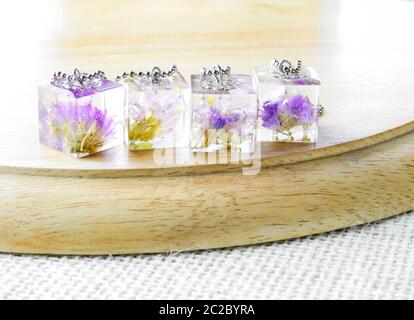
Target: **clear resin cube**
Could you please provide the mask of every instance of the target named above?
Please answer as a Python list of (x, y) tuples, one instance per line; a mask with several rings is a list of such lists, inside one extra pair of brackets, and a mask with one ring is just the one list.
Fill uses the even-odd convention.
[(175, 65), (167, 72), (163, 72), (157, 67), (153, 68), (152, 72), (142, 73), (131, 72), (130, 74), (125, 74), (116, 80), (126, 84), (128, 88), (127, 119), (128, 119), (127, 134), (128, 146), (130, 150), (136, 150), (162, 148), (183, 147), (189, 147), (190, 123), (190, 108), (189, 104), (190, 88), (186, 81), (178, 71)]
[(52, 81), (39, 85), (38, 90), (39, 124), (39, 139), (42, 144), (77, 158), (83, 157), (121, 145), (123, 141), (124, 110), (126, 90), (122, 85), (106, 79), (103, 72), (99, 72), (92, 75), (81, 73), (76, 69), (73, 75), (67, 75), (60, 72), (55, 75)]
[(212, 70), (208, 70), (204, 68), (201, 75), (191, 75), (192, 93), (192, 117), (191, 146), (193, 151), (208, 152), (212, 152), (222, 150), (231, 150), (232, 152), (247, 153), (252, 153), (254, 150), (254, 144), (257, 112), (256, 93), (253, 87), (252, 75), (231, 75), (229, 67), (225, 70), (217, 66)]
[(318, 131), (318, 120), (320, 85), (320, 81), (316, 72), (313, 68), (307, 67), (303, 67), (299, 60), (294, 68), (289, 61), (285, 60), (279, 63), (277, 60), (272, 60), (271, 64), (267, 66), (259, 66), (255, 68), (254, 80), (258, 98), (259, 108), (259, 125), (258, 140), (263, 141), (298, 142), (306, 142), (313, 143), (317, 141)]

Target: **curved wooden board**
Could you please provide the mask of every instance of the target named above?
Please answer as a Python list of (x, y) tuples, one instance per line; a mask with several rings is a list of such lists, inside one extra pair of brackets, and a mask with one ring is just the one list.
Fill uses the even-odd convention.
[[(57, 254), (111, 254), (192, 250), (259, 243), (323, 232), (389, 217), (414, 209), (414, 103), (411, 98), (414, 81), (413, 43), (402, 39), (409, 39), (414, 28), (414, 2), (342, 1), (246, 1), (236, 6), (234, 2), (196, 2), (187, 0), (147, 2), (128, 0), (122, 2), (93, 0), (86, 2), (44, 0), (43, 6), (28, 1), (22, 11), (19, 3), (10, 2), (8, 9), (0, 12), (0, 31), (4, 45), (15, 50), (3, 50), (0, 66), (4, 75), (0, 80), (1, 93), (0, 124), (0, 251)], [(71, 70), (75, 65), (87, 71), (103, 68), (110, 76), (133, 69), (146, 69), (155, 64), (166, 66), (176, 63), (186, 76), (198, 71), (200, 66), (214, 62), (231, 64), (235, 72), (249, 73), (254, 65), (264, 63), (273, 57), (299, 58), (318, 69), (323, 82), (322, 101), (327, 111), (320, 123), (320, 139), (316, 145), (263, 144), (258, 175), (243, 175), (239, 170), (248, 168), (249, 164), (155, 164), (152, 152), (129, 153), (122, 147), (89, 158), (76, 160), (39, 145), (37, 138), (36, 84), (49, 77), (57, 69)], [(179, 150), (178, 154), (185, 157), (189, 150)], [(16, 24), (14, 17), (19, 15), (21, 23)]]
[(93, 179), (46, 177), (4, 174), (0, 175), (0, 251), (49, 254), (117, 254), (195, 250), (260, 243), (329, 231), (381, 219), (408, 211), (414, 207), (414, 133), (366, 149), (328, 158), (264, 169), (258, 176), (244, 176), (239, 173), (224, 173), (170, 177), (156, 177), (105, 179)]

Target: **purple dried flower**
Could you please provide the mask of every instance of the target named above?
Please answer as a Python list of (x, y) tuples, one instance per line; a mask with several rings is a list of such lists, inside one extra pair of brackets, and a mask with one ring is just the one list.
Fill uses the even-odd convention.
[(263, 126), (269, 129), (274, 130), (280, 127), (280, 122), (278, 117), (284, 100), (282, 99), (283, 100), (273, 101), (265, 101), (262, 107), (262, 114), (261, 114)]
[(210, 107), (210, 114), (208, 115), (208, 119), (210, 127), (215, 128), (213, 129), (219, 130), (225, 127), (226, 123), (225, 115), (222, 115), (219, 109), (218, 109), (214, 107)]
[(241, 118), (240, 114), (236, 113), (229, 113), (226, 115), (226, 119), (227, 125), (231, 125), (232, 126), (238, 122), (239, 122), (240, 118)]
[(302, 95), (296, 95), (288, 99), (284, 104), (283, 108), (287, 115), (291, 116), (304, 123), (311, 123), (316, 121), (316, 109), (312, 103), (310, 102), (308, 98)]
[(208, 116), (209, 126), (217, 130), (223, 129), (225, 127), (230, 127), (230, 128), (236, 124), (240, 120), (240, 116), (238, 114), (234, 113), (224, 114), (218, 109), (214, 107), (210, 106), (210, 112)]
[(63, 140), (67, 148), (59, 147), (60, 150), (65, 149), (69, 152), (74, 153), (95, 153), (96, 149), (103, 146), (107, 139), (113, 138), (115, 133), (113, 119), (107, 115), (107, 110), (103, 111), (95, 107), (90, 102), (84, 105), (80, 105), (71, 103), (66, 104), (60, 103), (53, 104), (49, 114), (50, 130), (51, 132), (50, 137), (55, 141), (54, 145), (61, 145)]

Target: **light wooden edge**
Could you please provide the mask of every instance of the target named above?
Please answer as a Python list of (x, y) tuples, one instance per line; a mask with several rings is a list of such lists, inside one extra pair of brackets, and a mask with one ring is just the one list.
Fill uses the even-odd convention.
[[(149, 177), (190, 175), (199, 174), (239, 171), (247, 166), (241, 163), (239, 164), (212, 164), (155, 168), (117, 169), (72, 169), (50, 168), (25, 167), (7, 166), (0, 166), (0, 174), (16, 174), (40, 176), (71, 177), (102, 178)], [(322, 148), (301, 152), (297, 152), (269, 157), (261, 158), (261, 168), (273, 167), (281, 165), (297, 163), (341, 154), (373, 146), (380, 143), (388, 141), (414, 131), (414, 120), (405, 124), (383, 132), (374, 135), (344, 143)]]
[(172, 252), (218, 248), (262, 243), (320, 233), (357, 225), (390, 217), (414, 209), (414, 132), (391, 141), (368, 148), (327, 158), (264, 169), (259, 175), (247, 177), (235, 172), (202, 175), (134, 179), (130, 178), (110, 179), (87, 179), (31, 176), (0, 174), (0, 252), (51, 254), (78, 254), (82, 255)]

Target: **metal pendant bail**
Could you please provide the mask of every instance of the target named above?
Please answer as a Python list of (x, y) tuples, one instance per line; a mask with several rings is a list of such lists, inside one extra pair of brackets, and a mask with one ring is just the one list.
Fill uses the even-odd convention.
[(57, 72), (53, 75), (52, 82), (53, 85), (66, 89), (95, 89), (101, 86), (106, 78), (104, 71), (98, 71), (93, 74), (85, 73), (80, 72), (78, 68), (74, 68), (73, 74), (68, 74), (60, 72), (62, 71)]
[(121, 76), (116, 77), (116, 81), (123, 81), (121, 80), (128, 81), (130, 78), (137, 82), (137, 84), (144, 87), (152, 85), (165, 85), (171, 81), (170, 77), (176, 73), (178, 73), (178, 69), (176, 65), (174, 65), (167, 71), (162, 71), (160, 67), (157, 66), (153, 67), (151, 71), (144, 72), (142, 71), (137, 72), (133, 71), (129, 73), (126, 72)]
[(293, 79), (303, 77), (302, 68), (302, 62), (301, 60), (297, 60), (295, 67), (290, 61), (285, 59), (280, 62), (276, 59), (272, 59), (270, 65), (271, 63), (271, 65), (275, 71), (274, 73), (275, 77), (278, 77), (286, 79)]
[(236, 80), (231, 79), (230, 75), (231, 73), (231, 67), (229, 66), (223, 68), (219, 65), (215, 65), (210, 69), (204, 66), (201, 70), (200, 86), (207, 90), (220, 91), (224, 91), (237, 88), (239, 84)]

